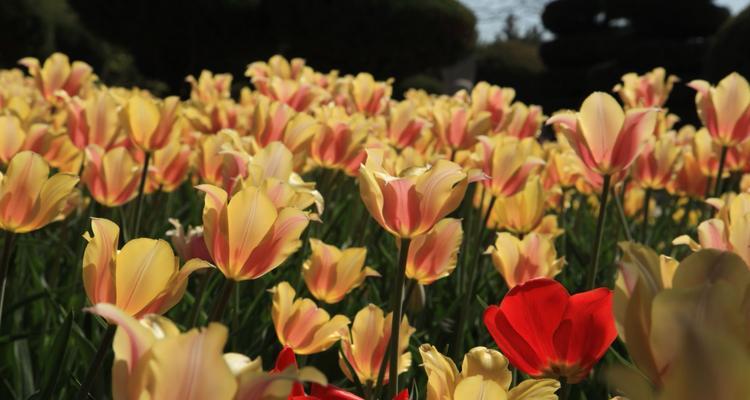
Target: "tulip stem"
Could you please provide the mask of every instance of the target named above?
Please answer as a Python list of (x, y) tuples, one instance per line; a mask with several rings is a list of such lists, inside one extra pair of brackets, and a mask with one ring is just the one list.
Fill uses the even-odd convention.
[(630, 229), (624, 210), (620, 196), (614, 195), (613, 197), (615, 202), (616, 208), (618, 212), (620, 222), (627, 240), (627, 241), (631, 242), (635, 241), (630, 231)]
[(482, 239), (483, 233), (488, 221), (497, 198), (492, 196), (487, 209), (484, 213), (478, 226), (474, 237), (476, 250), (471, 263), (467, 265), (471, 268), (468, 281), (468, 286), (464, 294), (462, 306), (460, 309), (459, 319), (455, 333), (456, 337), (452, 351), (454, 360), (458, 360), (461, 356), (465, 334), (465, 327), (468, 321), (468, 317), (471, 300), (475, 289), (477, 277), (480, 268), (479, 259), (479, 255), (482, 251)]
[(197, 323), (200, 313), (201, 308), (205, 294), (206, 289), (210, 280), (209, 271), (205, 271), (200, 278), (199, 284), (195, 298), (195, 303), (190, 315), (189, 321), (190, 327), (195, 327)]
[(725, 164), (726, 158), (728, 151), (728, 146), (724, 145), (726, 146), (722, 146), (721, 151), (717, 174), (716, 176), (714, 192), (714, 197), (718, 197), (721, 195), (723, 179), (722, 178), (723, 171)]
[(140, 225), (143, 206), (144, 198), (145, 185), (147, 180), (149, 163), (150, 163), (151, 153), (146, 151), (144, 161), (143, 168), (139, 185), (139, 189), (137, 198), (136, 203), (136, 208), (135, 212), (132, 236), (134, 238), (138, 237), (140, 230)]
[(570, 397), (573, 385), (569, 384), (566, 378), (561, 378), (560, 381), (561, 386), (559, 390), (558, 391), (560, 400), (568, 400)]
[(225, 309), (229, 301), (232, 292), (236, 283), (233, 279), (226, 279), (222, 287), (219, 297), (216, 301), (212, 310), (209, 318), (209, 322), (215, 322), (220, 321), (223, 315)]
[(7, 281), (11, 268), (12, 252), (13, 254), (16, 234), (7, 230), (5, 237), (1, 262), (0, 267), (0, 324), (1, 324), (3, 315), (5, 294), (6, 293)]
[(87, 370), (85, 378), (78, 391), (75, 398), (79, 400), (88, 399), (91, 386), (96, 379), (100, 371), (105, 358), (108, 353), (113, 341), (117, 326), (114, 324), (109, 324), (102, 338), (99, 346), (92, 362)]
[(391, 304), (392, 308), (392, 319), (391, 334), (389, 344), (389, 377), (388, 394), (387, 398), (391, 399), (396, 396), (398, 389), (398, 360), (400, 355), (398, 350), (399, 340), (399, 334), (402, 316), (402, 300), (406, 266), (409, 246), (411, 239), (402, 237), (399, 252), (399, 261), (398, 268), (394, 277), (394, 286), (392, 290)]
[(652, 195), (652, 188), (646, 188), (645, 190), (643, 208), (643, 224), (642, 228), (640, 242), (645, 245), (647, 240), (648, 222), (649, 214), (650, 202)]
[(603, 175), (603, 182), (600, 200), (600, 206), (596, 231), (596, 237), (593, 254), (594, 255), (593, 266), (588, 270), (587, 283), (587, 289), (590, 290), (595, 288), (601, 253), (601, 249), (603, 238), (604, 228), (606, 216), (606, 209), (610, 188), (611, 175)]

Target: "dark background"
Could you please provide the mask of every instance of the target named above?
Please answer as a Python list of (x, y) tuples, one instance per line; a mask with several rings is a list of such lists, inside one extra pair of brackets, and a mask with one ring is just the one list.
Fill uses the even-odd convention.
[[(715, 81), (734, 70), (750, 77), (750, 8), (732, 17), (727, 9), (714, 5), (711, 0), (540, 0), (543, 26), (519, 29), (512, 11), (504, 17), (502, 31), (492, 43), (477, 44), (476, 17), (468, 8), (455, 0), (206, 0), (187, 1), (139, 0), (4, 0), (0, 2), (0, 68), (13, 67), (22, 56), (45, 57), (55, 51), (65, 52), (73, 59), (87, 61), (107, 85), (143, 86), (161, 94), (177, 93), (185, 97), (189, 88), (183, 78), (204, 69), (235, 74), (235, 88), (249, 84), (243, 73), (248, 63), (279, 53), (289, 57), (303, 57), (318, 71), (338, 70), (342, 73), (371, 72), (379, 79), (396, 78), (394, 96), (399, 97), (407, 87), (421, 87), (433, 92), (451, 92), (457, 88), (456, 79), (483, 80), (517, 89), (519, 100), (542, 105), (548, 115), (557, 108), (576, 107), (591, 90), (610, 90), (622, 74), (629, 71), (644, 72), (658, 65), (679, 76), (683, 84), (697, 77)], [(668, 106), (689, 121), (695, 119), (692, 91), (678, 83)]]

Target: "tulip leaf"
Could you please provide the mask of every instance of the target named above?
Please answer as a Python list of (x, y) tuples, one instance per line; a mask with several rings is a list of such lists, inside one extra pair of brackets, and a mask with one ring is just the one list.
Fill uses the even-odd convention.
[(44, 364), (46, 368), (41, 378), (41, 391), (36, 393), (32, 398), (37, 399), (44, 399), (51, 398), (56, 391), (61, 373), (64, 369), (63, 364), (73, 324), (74, 313), (69, 312), (60, 328), (54, 338), (48, 352), (48, 357)]

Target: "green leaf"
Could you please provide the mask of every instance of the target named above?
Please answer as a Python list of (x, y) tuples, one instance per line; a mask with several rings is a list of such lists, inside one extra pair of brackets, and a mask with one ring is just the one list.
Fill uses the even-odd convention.
[(53, 393), (55, 393), (58, 385), (59, 378), (64, 368), (61, 367), (64, 361), (73, 323), (73, 313), (69, 312), (62, 325), (53, 340), (51, 347), (48, 351), (48, 356), (44, 362), (45, 368), (41, 381), (41, 391), (35, 394), (32, 398), (37, 399), (42, 399), (51, 398)]

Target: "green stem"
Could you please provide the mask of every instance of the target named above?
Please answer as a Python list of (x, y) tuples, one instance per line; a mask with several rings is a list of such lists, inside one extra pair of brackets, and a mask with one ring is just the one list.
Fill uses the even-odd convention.
[(722, 146), (719, 163), (715, 184), (714, 193), (714, 197), (718, 197), (721, 195), (722, 185), (723, 180), (722, 177), (724, 167), (728, 150), (728, 146), (724, 145), (726, 146)]
[(219, 297), (214, 304), (212, 311), (209, 318), (209, 322), (217, 322), (221, 320), (225, 309), (229, 301), (232, 292), (236, 283), (233, 279), (226, 279), (222, 287)]
[(643, 207), (643, 224), (642, 228), (640, 241), (642, 244), (646, 244), (648, 225), (649, 211), (650, 203), (652, 192), (652, 188), (646, 188), (645, 191)]
[(209, 271), (204, 271), (201, 275), (199, 284), (195, 299), (195, 303), (190, 315), (189, 319), (190, 327), (195, 327), (197, 323), (203, 301), (205, 294), (206, 289), (208, 285), (210, 276)]
[(573, 385), (571, 385), (564, 377), (560, 379), (561, 388), (558, 390), (559, 396), (559, 400), (568, 400), (570, 397)]
[(6, 231), (0, 268), (0, 324), (2, 321), (6, 289), (8, 277), (10, 273), (12, 265), (12, 255), (14, 248), (16, 234), (10, 231)]
[(87, 399), (89, 396), (90, 389), (96, 379), (102, 368), (102, 364), (112, 345), (113, 339), (118, 325), (110, 324), (104, 334), (93, 360), (88, 369), (84, 380), (76, 395), (75, 399), (82, 400)]
[(600, 262), (601, 252), (606, 214), (608, 196), (609, 196), (611, 176), (609, 175), (603, 175), (603, 182), (602, 191), (600, 199), (600, 207), (596, 231), (596, 240), (594, 244), (594, 262), (592, 268), (588, 269), (587, 283), (587, 287), (589, 290), (595, 288), (596, 284), (596, 279)]
[(480, 266), (478, 262), (482, 249), (482, 237), (496, 200), (496, 197), (493, 196), (486, 211), (482, 217), (481, 222), (478, 226), (475, 233), (475, 252), (472, 261), (469, 265), (471, 269), (468, 281), (468, 286), (463, 298), (463, 303), (460, 312), (456, 333), (456, 339), (452, 350), (454, 360), (459, 360), (462, 354), (463, 345), (465, 334), (465, 327), (468, 321), (469, 309), (471, 305), (471, 301), (476, 284), (477, 276), (479, 272)]
[(396, 396), (398, 389), (398, 363), (399, 353), (398, 349), (400, 328), (402, 316), (402, 300), (406, 266), (409, 246), (411, 239), (403, 238), (401, 240), (399, 255), (399, 264), (394, 279), (394, 286), (392, 290), (391, 304), (392, 308), (392, 319), (391, 334), (389, 344), (389, 373), (388, 398), (391, 399)]
[(140, 225), (143, 206), (144, 198), (145, 185), (147, 180), (149, 163), (150, 163), (151, 153), (146, 151), (144, 160), (143, 169), (141, 175), (138, 194), (136, 202), (135, 219), (133, 226), (133, 230), (132, 235), (135, 238), (139, 236), (140, 230)]

